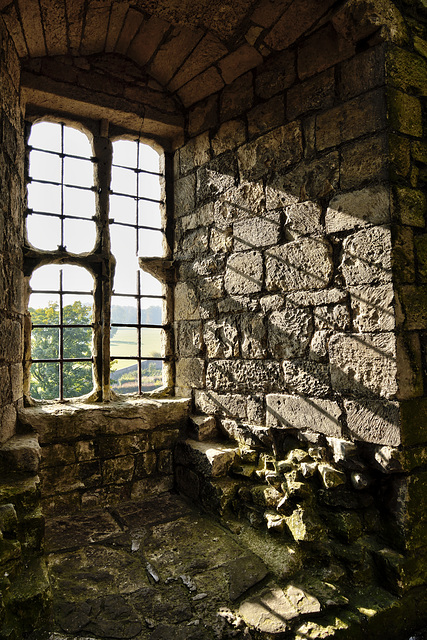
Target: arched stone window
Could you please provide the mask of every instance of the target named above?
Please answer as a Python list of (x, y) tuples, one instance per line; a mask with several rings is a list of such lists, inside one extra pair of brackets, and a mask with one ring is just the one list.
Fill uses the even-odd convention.
[(41, 120), (31, 124), (27, 147), (27, 176), (28, 204), (25, 235), (26, 276), (29, 283), (29, 309), (32, 321), (32, 338), (26, 337), (26, 394), (41, 399), (65, 399), (85, 395), (93, 399), (109, 399), (116, 393), (141, 393), (171, 386), (170, 369), (163, 364), (171, 358), (166, 317), (167, 285), (139, 268), (138, 259), (167, 259), (165, 189), (163, 152), (130, 136), (115, 136), (112, 140), (78, 124), (54, 120)]

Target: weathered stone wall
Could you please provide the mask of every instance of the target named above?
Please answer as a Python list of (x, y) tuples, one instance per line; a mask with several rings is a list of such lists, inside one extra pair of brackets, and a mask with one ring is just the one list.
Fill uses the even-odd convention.
[(174, 482), (172, 462), (172, 449), (186, 424), (189, 405), (188, 400), (149, 400), (121, 402), (101, 405), (62, 405), (52, 404), (34, 408), (27, 408), (20, 412), (20, 423), (24, 429), (32, 429), (38, 434), (41, 450), (40, 474), (42, 505), (45, 514), (69, 513), (82, 508), (113, 504), (124, 500), (144, 498), (160, 494), (173, 488)]
[(427, 574), (427, 482), (426, 463), (427, 459), (426, 336), (427, 320), (426, 225), (427, 203), (426, 197), (427, 175), (426, 111), (427, 85), (427, 12), (417, 12), (417, 3), (407, 6), (406, 16), (408, 28), (401, 38), (388, 49), (386, 60), (387, 82), (387, 99), (390, 129), (389, 143), (390, 155), (390, 178), (392, 189), (392, 218), (394, 226), (393, 261), (393, 277), (395, 285), (398, 375), (401, 401), (401, 437), (405, 452), (404, 474), (395, 479), (391, 503), (397, 522), (397, 533), (408, 556), (408, 567), (415, 574)]
[(45, 618), (49, 602), (49, 594), (46, 570), (42, 559), (44, 520), (40, 510), (37, 472), (39, 459), (37, 439), (16, 434), (17, 414), (23, 403), (22, 376), (24, 310), (22, 256), (24, 184), (24, 156), (23, 117), (20, 101), (20, 66), (13, 43), (0, 18), (0, 276), (0, 593), (0, 637), (18, 640), (31, 631)]
[(1, 45), (0, 70), (1, 89), (0, 94), (0, 275), (0, 413), (1, 417), (0, 444), (12, 437), (15, 432), (17, 409), (22, 402), (22, 339), (24, 316), (22, 257), (23, 207), (24, 176), (23, 172), (24, 146), (20, 100), (20, 64), (13, 44), (1, 20), (0, 25), (0, 41)]
[[(367, 472), (380, 516), (382, 533), (400, 550), (425, 546), (425, 447), (425, 410), (422, 356), (425, 325), (423, 242), (425, 223), (425, 132), (426, 42), (419, 16), (403, 18), (391, 3), (378, 5), (376, 16), (354, 16), (355, 3), (349, 2), (333, 21), (238, 79), (223, 91), (194, 106), (188, 113), (186, 144), (176, 153), (175, 254), (180, 269), (175, 295), (175, 318), (178, 394), (193, 393), (195, 411), (215, 416), (221, 432), (236, 441), (274, 454), (275, 465), (289, 455), (295, 435), (306, 450), (321, 445), (323, 464), (335, 460), (333, 441), (346, 451), (346, 441), (357, 443), (358, 454), (347, 470)], [(391, 555), (395, 576), (402, 570), (403, 557)], [(359, 491), (368, 487), (351, 485), (348, 477), (344, 485), (360, 501)], [(425, 567), (413, 572), (413, 585), (425, 581)], [(237, 503), (247, 502), (251, 511), (251, 497), (240, 492)], [(323, 479), (316, 473), (317, 501)], [(323, 513), (325, 505), (318, 503), (313, 512)], [(306, 482), (300, 468), (297, 481)]]
[(233, 434), (252, 425), (318, 431), (333, 437), (343, 436), (379, 444), (399, 445), (398, 391), (391, 255), (392, 240), (389, 196), (384, 65), (385, 47), (381, 43), (357, 54), (354, 44), (340, 36), (329, 23), (295, 47), (269, 60), (264, 66), (237, 79), (227, 90), (190, 110), (188, 125), (189, 142), (176, 155), (176, 257), (180, 264), (176, 298), (177, 386), (182, 393), (192, 388), (197, 410), (218, 415), (223, 430)]

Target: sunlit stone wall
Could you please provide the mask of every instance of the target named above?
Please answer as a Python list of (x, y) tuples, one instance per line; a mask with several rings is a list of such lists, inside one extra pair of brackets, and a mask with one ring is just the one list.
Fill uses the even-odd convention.
[[(420, 554), (425, 544), (425, 510), (426, 412), (423, 365), (426, 323), (425, 274), (426, 150), (425, 146), (426, 44), (414, 6), (405, 18), (395, 10), (387, 14), (391, 22), (381, 30), (367, 29), (365, 20), (354, 20), (351, 1), (343, 12), (297, 44), (269, 58), (262, 66), (237, 78), (229, 87), (189, 109), (186, 144), (175, 154), (175, 257), (179, 265), (175, 304), (178, 394), (192, 394), (195, 412), (214, 416), (223, 436), (277, 453), (286, 434), (329, 447), (332, 441), (352, 441), (363, 454), (367, 470), (374, 470), (374, 485), (382, 490), (378, 505), (392, 526), (385, 525), (398, 548)], [(414, 581), (420, 585), (426, 568), (420, 568)]]
[(378, 444), (400, 444), (394, 301), (392, 278), (392, 243), (386, 126), (384, 47), (381, 43), (357, 54), (353, 43), (340, 37), (331, 25), (325, 25), (300, 44), (267, 61), (265, 65), (241, 77), (220, 94), (193, 108), (188, 119), (188, 143), (176, 154), (176, 255), (180, 265), (176, 297), (177, 385), (182, 394), (192, 389), (197, 410), (216, 414), (223, 430), (233, 436), (254, 426), (318, 431), (328, 436), (352, 438)]

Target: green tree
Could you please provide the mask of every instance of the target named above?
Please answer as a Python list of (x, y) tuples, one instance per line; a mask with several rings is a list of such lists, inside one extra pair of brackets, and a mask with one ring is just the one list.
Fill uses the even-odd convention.
[[(77, 301), (70, 305), (66, 305), (63, 310), (63, 324), (66, 325), (63, 330), (63, 358), (91, 358), (91, 342), (92, 332), (91, 328), (72, 326), (79, 324), (91, 324), (91, 307)], [(32, 397), (40, 399), (53, 399), (59, 397), (59, 363), (33, 363), (31, 370), (31, 385), (30, 390)], [(64, 397), (70, 398), (86, 394), (92, 390), (92, 367), (90, 362), (64, 362), (63, 389)], [(32, 359), (38, 359), (59, 358), (60, 330), (54, 326), (33, 327), (32, 334)], [(59, 324), (59, 308), (57, 304), (51, 302), (47, 307), (38, 309), (30, 309), (33, 325), (54, 325)]]

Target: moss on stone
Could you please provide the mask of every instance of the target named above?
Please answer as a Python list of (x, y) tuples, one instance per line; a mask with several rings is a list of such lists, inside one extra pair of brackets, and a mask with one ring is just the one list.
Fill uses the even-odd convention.
[(392, 128), (397, 131), (404, 134), (416, 137), (421, 137), (423, 133), (423, 129), (421, 103), (417, 98), (402, 92), (393, 89), (389, 89), (387, 94), (388, 116), (389, 121)]

